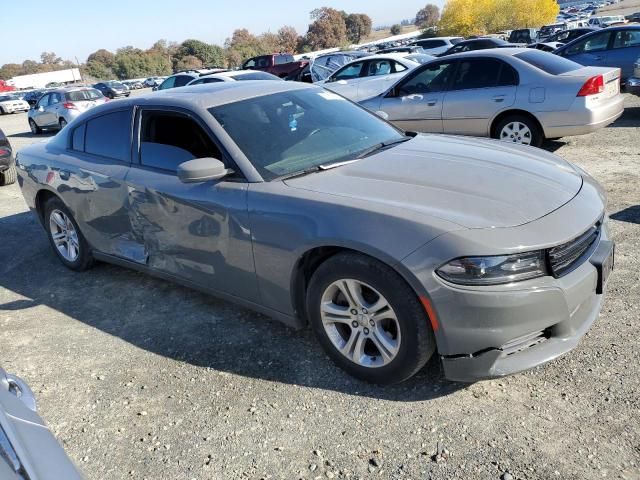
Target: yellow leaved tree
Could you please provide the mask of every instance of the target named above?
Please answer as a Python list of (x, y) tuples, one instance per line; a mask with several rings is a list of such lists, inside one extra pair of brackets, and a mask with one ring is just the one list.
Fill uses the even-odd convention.
[(559, 7), (556, 0), (446, 0), (438, 27), (438, 33), (442, 35), (459, 35), (464, 36), (479, 35), (520, 28), (538, 28), (545, 24), (553, 23), (559, 11)]

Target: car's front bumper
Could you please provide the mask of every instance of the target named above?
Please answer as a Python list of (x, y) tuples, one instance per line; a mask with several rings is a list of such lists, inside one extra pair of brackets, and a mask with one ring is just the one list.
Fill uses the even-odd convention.
[(5, 113), (7, 113), (26, 112), (30, 110), (30, 106), (27, 104), (23, 105), (3, 105), (2, 107)]
[[(473, 381), (504, 376), (532, 368), (547, 362), (573, 349), (588, 330), (599, 314), (603, 299), (603, 295), (596, 295), (598, 273), (589, 256), (594, 254), (596, 246), (574, 270), (559, 278), (547, 276), (510, 284), (480, 287), (458, 286), (443, 280), (434, 272), (445, 260), (458, 257), (461, 251), (471, 251), (474, 255), (486, 251), (486, 255), (503, 254), (509, 250), (509, 245), (518, 245), (518, 251), (531, 251), (550, 248), (571, 241), (600, 219), (604, 210), (605, 200), (603, 192), (595, 182), (586, 178), (582, 189), (574, 199), (562, 207), (540, 219), (517, 227), (459, 231), (443, 235), (413, 253), (402, 262), (416, 276), (431, 304), (435, 319), (430, 318), (446, 378), (458, 381)], [(607, 222), (602, 225), (598, 242), (609, 241)]]
[(640, 77), (630, 77), (632, 78), (628, 78), (625, 87), (625, 92), (640, 96)]

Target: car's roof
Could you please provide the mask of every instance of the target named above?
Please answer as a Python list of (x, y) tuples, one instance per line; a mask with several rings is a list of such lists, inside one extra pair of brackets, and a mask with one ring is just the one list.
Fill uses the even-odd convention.
[(316, 87), (310, 84), (298, 82), (286, 82), (279, 80), (249, 80), (240, 82), (224, 82), (193, 85), (158, 91), (105, 104), (115, 109), (124, 105), (158, 105), (208, 108), (266, 95), (289, 91), (308, 89), (323, 90), (319, 87)]
[(408, 55), (415, 53), (421, 53), (419, 52), (391, 52), (387, 53), (383, 53), (371, 55), (365, 57), (361, 59), (355, 59), (354, 62), (363, 60), (388, 59), (405, 60)]
[(49, 89), (44, 92), (45, 93), (67, 93), (72, 91), (83, 90), (92, 89), (90, 90), (95, 90), (93, 86), (77, 85), (78, 86), (58, 87), (53, 89)]
[(458, 58), (462, 58), (470, 56), (482, 56), (499, 57), (504, 58), (511, 57), (519, 53), (527, 51), (527, 48), (517, 47), (506, 47), (504, 48), (495, 48), (478, 50), (463, 52), (452, 54), (442, 58), (443, 60), (448, 59)]

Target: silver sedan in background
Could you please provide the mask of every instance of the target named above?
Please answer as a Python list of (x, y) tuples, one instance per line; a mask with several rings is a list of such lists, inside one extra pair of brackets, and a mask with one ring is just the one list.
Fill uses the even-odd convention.
[(43, 129), (61, 129), (78, 116), (85, 111), (98, 105), (105, 103), (107, 100), (101, 92), (93, 88), (81, 87), (69, 87), (53, 90), (43, 95), (32, 109), (28, 113), (28, 120), (31, 131), (35, 134), (41, 133)]
[(532, 49), (502, 48), (452, 55), (427, 63), (409, 74), (379, 95), (360, 102), (363, 106), (378, 113), (402, 129), (421, 132), (457, 134), (489, 137), (520, 144), (539, 146), (543, 140), (590, 133), (615, 121), (623, 113), (623, 98), (620, 92), (620, 69), (605, 67), (585, 67), (574, 62), (552, 54)]

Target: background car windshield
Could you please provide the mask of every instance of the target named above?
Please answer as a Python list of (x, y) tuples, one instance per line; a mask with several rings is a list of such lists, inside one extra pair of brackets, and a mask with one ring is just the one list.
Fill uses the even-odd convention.
[(263, 177), (268, 180), (308, 169), (316, 166), (354, 159), (362, 152), (382, 142), (391, 141), (403, 138), (401, 132), (372, 114), (334, 93), (315, 89), (304, 89), (269, 95), (211, 108), (210, 112), (235, 142)]
[(549, 74), (557, 75), (583, 68), (580, 64), (559, 56), (538, 50), (527, 50), (513, 56)]
[(85, 101), (96, 100), (102, 98), (102, 94), (96, 90), (92, 89), (90, 90), (80, 90), (68, 92), (65, 95), (66, 100), (71, 101)]

